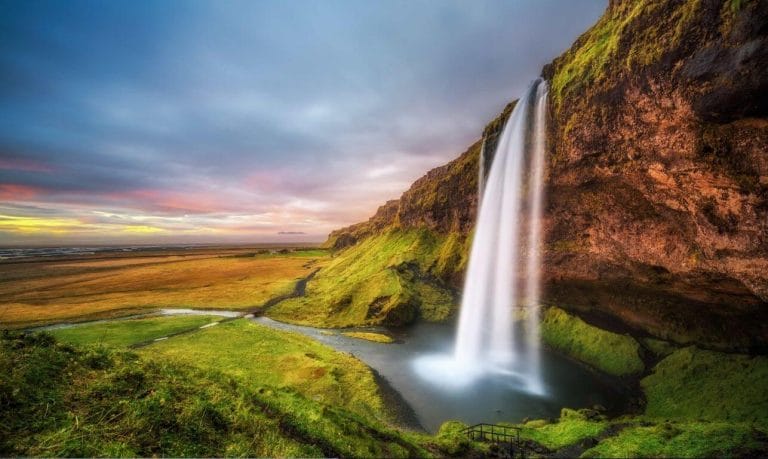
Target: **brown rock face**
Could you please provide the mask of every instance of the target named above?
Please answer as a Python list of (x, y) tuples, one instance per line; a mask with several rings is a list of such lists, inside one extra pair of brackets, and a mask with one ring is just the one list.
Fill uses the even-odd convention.
[[(627, 326), (679, 342), (695, 341), (715, 347), (764, 349), (768, 339), (768, 179), (768, 121), (764, 117), (768, 112), (768, 15), (765, 1), (749, 1), (738, 11), (731, 10), (729, 2), (703, 1), (697, 2), (613, 2), (603, 18), (567, 52), (544, 70), (553, 85), (546, 269), (548, 300), (578, 311), (617, 318)], [(586, 52), (595, 34), (623, 21), (614, 53), (593, 77), (560, 85), (564, 72), (573, 71), (573, 62)], [(644, 50), (630, 40), (637, 36), (654, 36), (662, 49), (647, 63), (632, 59)]]
[[(599, 22), (542, 72), (550, 82), (549, 162), (546, 216), (545, 279), (546, 301), (578, 313), (586, 318), (681, 343), (695, 342), (712, 348), (768, 351), (768, 0), (733, 1), (711, 0), (613, 0)], [(480, 141), (458, 159), (421, 177), (400, 200), (386, 203), (370, 221), (333, 232), (328, 243), (337, 249), (392, 225), (429, 228), (437, 232), (469, 234), (475, 220)], [(486, 152), (491, 151), (513, 104), (485, 129)]]

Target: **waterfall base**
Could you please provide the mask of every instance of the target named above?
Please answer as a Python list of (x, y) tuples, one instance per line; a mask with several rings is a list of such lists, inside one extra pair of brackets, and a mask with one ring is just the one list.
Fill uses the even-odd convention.
[(483, 361), (470, 362), (458, 360), (451, 354), (433, 354), (419, 357), (411, 362), (414, 371), (420, 378), (436, 387), (446, 391), (462, 391), (469, 387), (487, 380), (500, 380), (516, 391), (543, 397), (547, 395), (546, 389), (539, 376), (532, 376), (530, 371), (517, 365), (498, 365)]

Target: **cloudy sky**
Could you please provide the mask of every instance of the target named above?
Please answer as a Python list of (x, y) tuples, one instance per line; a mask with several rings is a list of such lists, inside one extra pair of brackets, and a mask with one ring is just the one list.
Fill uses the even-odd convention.
[(332, 229), (368, 218), (383, 201), (396, 198), (427, 170), (453, 159), (478, 137), (483, 126), (540, 73), (540, 68), (568, 47), (602, 13), (607, 0), (464, 0), (180, 1), (0, 0), (0, 244), (101, 244), (105, 243), (319, 241)]

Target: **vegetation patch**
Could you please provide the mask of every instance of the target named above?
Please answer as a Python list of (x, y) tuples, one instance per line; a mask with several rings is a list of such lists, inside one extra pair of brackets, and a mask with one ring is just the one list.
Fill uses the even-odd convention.
[(360, 325), (386, 324), (399, 325), (408, 323), (420, 317), (430, 320), (444, 320), (455, 310), (452, 293), (433, 272), (436, 268), (447, 269), (445, 257), (452, 258), (453, 250), (443, 250), (445, 245), (456, 246), (456, 238), (442, 236), (425, 229), (413, 230), (394, 229), (379, 235), (372, 236), (339, 253), (308, 283), (305, 296), (284, 301), (269, 310), (269, 316), (282, 321), (325, 327), (342, 327)]
[(86, 344), (101, 345), (112, 347), (126, 347), (187, 330), (192, 330), (204, 325), (221, 320), (218, 316), (191, 315), (187, 316), (165, 316), (121, 320), (112, 322), (87, 324), (66, 328), (51, 330), (50, 332), (58, 341), (82, 345)]
[(541, 334), (543, 342), (552, 348), (609, 374), (617, 376), (624, 376), (641, 373), (645, 366), (639, 355), (640, 346), (632, 337), (611, 332), (592, 326), (556, 307), (550, 307), (545, 312), (541, 327)]
[(298, 280), (309, 274), (325, 260), (312, 251), (310, 256), (303, 256), (304, 252), (247, 257), (217, 256), (184, 258), (180, 257), (155, 257), (138, 263), (136, 258), (122, 258), (98, 261), (88, 260), (80, 261), (38, 262), (0, 265), (0, 317), (5, 328), (27, 327), (71, 320), (82, 320), (120, 316), (162, 307), (180, 307), (210, 309), (243, 309), (256, 308), (272, 298), (292, 292)]
[(342, 332), (343, 335), (359, 339), (380, 343), (392, 343), (396, 341), (393, 338), (387, 335), (379, 333), (367, 332)]
[(702, 350), (690, 346), (676, 351), (664, 359), (653, 369), (653, 373), (642, 380), (641, 385), (647, 397), (646, 416), (665, 419), (745, 422), (754, 422), (768, 427), (768, 357), (727, 354)]
[(575, 410), (564, 408), (559, 419), (552, 423), (542, 420), (531, 421), (521, 425), (521, 439), (531, 440), (551, 450), (557, 450), (576, 443), (588, 438), (592, 438), (602, 433), (610, 423), (604, 417), (597, 412), (589, 409)]
[(338, 352), (307, 337), (297, 333), (273, 329), (244, 319), (239, 319), (193, 333), (158, 342), (142, 349), (140, 353), (148, 358), (177, 362), (195, 366), (207, 371), (215, 370), (232, 377), (251, 387), (262, 385), (292, 389), (316, 401), (331, 405), (340, 406), (366, 416), (386, 418), (385, 408), (373, 375), (369, 368), (352, 356)]
[(746, 424), (735, 424), (719, 422), (687, 422), (683, 423), (667, 422), (656, 424), (645, 422), (625, 428), (616, 435), (605, 439), (594, 447), (584, 452), (582, 457), (675, 457), (679, 458), (720, 457), (759, 457), (768, 450), (766, 431)]
[(426, 436), (400, 432), (371, 418), (306, 398), (294, 390), (271, 388), (254, 379), (247, 384), (212, 369), (204, 369), (167, 360), (142, 358), (136, 354), (104, 348), (82, 348), (58, 343), (48, 334), (26, 335), (5, 332), (0, 340), (0, 456), (48, 456), (71, 457), (111, 456), (221, 457), (226, 456), (267, 457), (419, 457), (447, 455), (438, 442)]

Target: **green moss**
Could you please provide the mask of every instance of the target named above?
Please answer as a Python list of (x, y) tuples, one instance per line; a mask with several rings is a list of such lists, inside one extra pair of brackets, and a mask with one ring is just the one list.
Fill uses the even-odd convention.
[(75, 344), (98, 344), (113, 347), (127, 347), (133, 344), (144, 342), (179, 332), (198, 328), (203, 325), (220, 320), (219, 316), (211, 316), (191, 315), (187, 316), (155, 317), (125, 320), (102, 323), (85, 324), (67, 328), (53, 330), (49, 332), (60, 341)]
[(463, 268), (466, 264), (466, 259), (470, 253), (465, 249), (464, 242), (465, 238), (457, 233), (451, 233), (440, 245), (433, 271), (438, 277), (445, 277)]
[(609, 332), (590, 325), (558, 308), (550, 307), (545, 312), (541, 328), (541, 334), (544, 344), (607, 373), (618, 376), (622, 376), (640, 373), (644, 369), (644, 365), (639, 355), (640, 346), (632, 337)]
[(757, 422), (768, 426), (768, 357), (726, 354), (701, 350), (691, 346), (674, 352), (663, 360), (654, 368), (653, 373), (640, 382), (647, 399), (646, 414), (651, 417), (667, 419), (689, 419), (720, 421), (747, 422)]
[(380, 333), (366, 332), (343, 332), (342, 335), (374, 342), (380, 343), (384, 343), (388, 344), (394, 342), (394, 339), (389, 336)]
[(602, 433), (609, 424), (603, 417), (598, 415), (593, 410), (572, 410), (564, 408), (558, 421), (551, 423), (541, 420), (531, 421), (521, 425), (521, 438), (531, 440), (544, 446), (551, 450), (556, 450), (580, 442), (585, 439), (594, 437)]
[(583, 457), (741, 457), (755, 455), (765, 451), (767, 446), (765, 432), (744, 424), (710, 423), (698, 422), (700, 423), (664, 423), (652, 425), (628, 427), (615, 436), (603, 440), (596, 446), (584, 452)]
[(643, 345), (651, 351), (651, 352), (658, 357), (665, 357), (675, 351), (677, 348), (676, 346), (666, 341), (649, 338), (646, 338), (642, 340)]
[(426, 229), (412, 230), (393, 229), (379, 235), (372, 236), (341, 252), (309, 282), (305, 296), (281, 302), (268, 312), (270, 316), (285, 321), (310, 325), (332, 327), (378, 324), (383, 323), (397, 325), (410, 322), (420, 315), (429, 320), (443, 320), (454, 310), (452, 294), (434, 273), (435, 268), (444, 274), (448, 270), (458, 243), (456, 238), (438, 235)]

